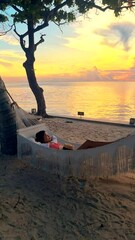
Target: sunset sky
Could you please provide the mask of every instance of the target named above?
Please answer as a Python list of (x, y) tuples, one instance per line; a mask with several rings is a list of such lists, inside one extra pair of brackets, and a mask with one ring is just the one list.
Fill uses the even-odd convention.
[[(40, 32), (46, 34), (45, 41), (38, 48), (36, 52), (36, 57), (35, 68), (37, 79), (42, 80), (60, 80), (62, 79), (67, 80), (72, 80), (76, 79), (89, 81), (91, 80), (95, 81), (99, 80), (130, 80), (134, 81), (135, 77), (135, 14), (130, 11), (123, 13), (121, 17), (116, 18), (111, 10), (105, 13), (93, 10), (90, 13), (88, 18), (84, 17), (78, 19), (75, 23), (63, 26), (59, 29), (56, 25), (51, 25), (43, 31)], [(23, 68), (22, 64), (25, 60), (25, 55), (19, 44), (17, 37), (14, 32), (11, 32), (0, 38), (0, 76), (7, 81), (13, 80), (26, 79), (25, 69)]]

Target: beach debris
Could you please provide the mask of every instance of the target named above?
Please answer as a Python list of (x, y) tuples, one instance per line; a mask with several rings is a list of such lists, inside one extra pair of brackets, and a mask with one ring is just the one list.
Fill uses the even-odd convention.
[(66, 123), (74, 123), (70, 120), (67, 120)]
[(20, 194), (18, 194), (18, 198), (16, 203), (13, 208), (15, 209), (20, 202)]

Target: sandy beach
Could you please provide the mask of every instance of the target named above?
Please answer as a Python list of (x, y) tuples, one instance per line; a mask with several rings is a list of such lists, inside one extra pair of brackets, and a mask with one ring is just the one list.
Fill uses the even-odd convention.
[(87, 139), (89, 139), (95, 141), (113, 141), (124, 137), (134, 132), (135, 128), (128, 127), (122, 126), (110, 125), (112, 124), (97, 123), (81, 121), (77, 120), (78, 121), (71, 119), (73, 120), (58, 118), (48, 118), (44, 120), (46, 124), (51, 131), (59, 137), (65, 140), (65, 141), (69, 141), (75, 143), (81, 144)]
[[(135, 174), (134, 172), (105, 179), (101, 178), (99, 179), (95, 178), (88, 182), (81, 183), (78, 179), (72, 178), (63, 178), (59, 176), (50, 174), (35, 168), (20, 160), (15, 156), (10, 156), (0, 155), (0, 217), (0, 239), (5, 240), (82, 240), (135, 240)], [(53, 118), (45, 120), (50, 129), (60, 137), (72, 142), (82, 143), (85, 139), (112, 140), (117, 139), (133, 132), (133, 128), (118, 127), (110, 125), (76, 122)]]

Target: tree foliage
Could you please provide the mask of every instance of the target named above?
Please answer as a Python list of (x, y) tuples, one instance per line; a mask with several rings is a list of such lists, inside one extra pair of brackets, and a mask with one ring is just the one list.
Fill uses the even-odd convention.
[(6, 22), (8, 19), (7, 17), (2, 14), (0, 14), (0, 23)]
[(109, 9), (114, 10), (114, 12), (116, 17), (119, 16), (124, 9), (127, 10), (131, 10), (134, 6), (135, 8), (135, 1), (131, 0), (104, 0), (102, 1), (103, 5), (105, 5), (109, 7)]
[(4, 0), (0, 0), (0, 10), (4, 10), (7, 6), (11, 6), (15, 11), (15, 13), (11, 15), (14, 19), (14, 22), (23, 22), (30, 17), (30, 13), (33, 18), (33, 20), (35, 24), (39, 22), (39, 20), (46, 20), (47, 22), (52, 21), (57, 22), (55, 23), (59, 24), (63, 22), (71, 22), (75, 20), (79, 13), (80, 14), (84, 14), (88, 12), (89, 10), (93, 8), (98, 9), (102, 11), (106, 11), (108, 9), (113, 10), (116, 16), (120, 14), (123, 8), (128, 9), (134, 6), (135, 6), (135, 2), (132, 0), (100, 0), (102, 1), (96, 0)]

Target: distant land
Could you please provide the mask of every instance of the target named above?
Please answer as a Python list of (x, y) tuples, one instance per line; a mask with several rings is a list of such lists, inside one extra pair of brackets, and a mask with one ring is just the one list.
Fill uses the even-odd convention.
[[(120, 83), (126, 83), (131, 82), (131, 83), (133, 82), (134, 84), (135, 81), (131, 80), (133, 81), (127, 80), (128, 81), (123, 80), (119, 80), (105, 81), (101, 80), (103, 81), (88, 81), (72, 80), (52, 80), (50, 81), (38, 81), (39, 86), (48, 85), (54, 85), (60, 83), (78, 83), (76, 82), (81, 83), (85, 82), (92, 83), (106, 83), (104, 82), (108, 83), (111, 82), (118, 83), (122, 82)], [(29, 85), (27, 81), (18, 81), (20, 82), (14, 81), (16, 82), (5, 82), (6, 87), (29, 87)]]
[[(100, 70), (95, 67), (91, 68), (93, 69), (88, 70), (80, 71), (81, 72), (75, 75), (77, 76), (70, 75), (70, 74), (46, 76), (36, 76), (39, 84), (44, 84), (50, 82), (116, 82), (120, 81), (125, 82), (135, 82), (135, 67), (125, 70), (121, 69), (122, 70)], [(18, 77), (6, 77), (6, 74), (5, 76), (1, 76), (4, 82), (9, 85), (10, 84), (28, 84), (27, 78), (26, 76)]]

